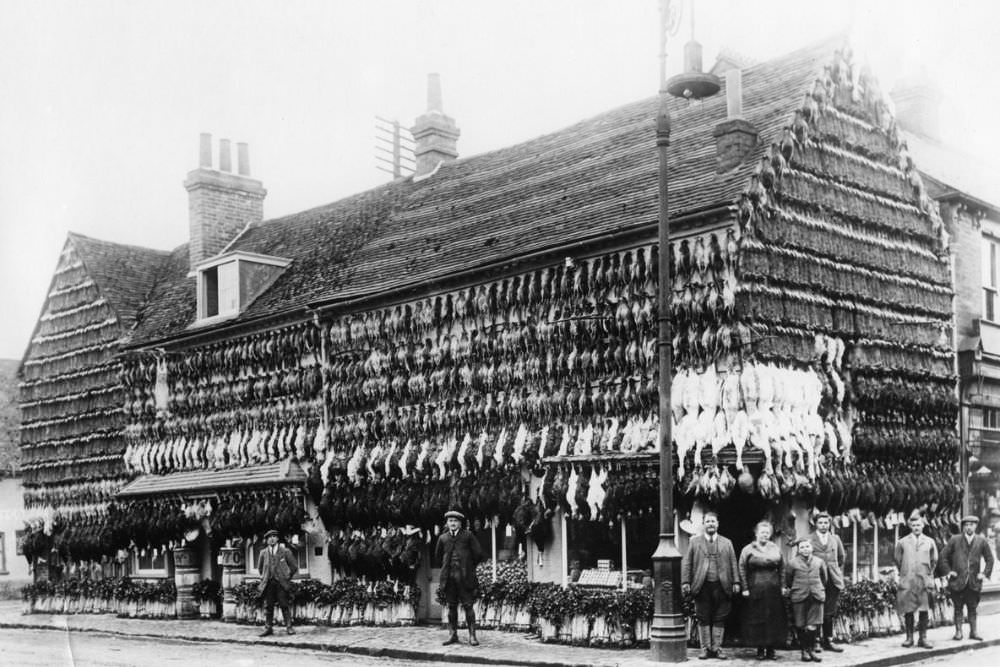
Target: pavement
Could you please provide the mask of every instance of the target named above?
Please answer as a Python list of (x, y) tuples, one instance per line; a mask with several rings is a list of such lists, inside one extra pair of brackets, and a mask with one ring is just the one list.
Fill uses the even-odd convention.
[[(260, 627), (209, 620), (154, 620), (121, 618), (108, 614), (22, 614), (20, 602), (0, 602), (0, 627), (100, 633), (141, 638), (257, 645), (454, 664), (519, 665), (527, 667), (651, 667), (657, 664), (649, 660), (649, 651), (641, 649), (621, 650), (547, 644), (528, 634), (483, 630), (478, 633), (481, 644), (478, 648), (467, 646), (467, 633), (460, 633), (463, 643), (445, 647), (440, 644), (447, 636), (446, 631), (436, 625), (408, 627), (332, 627), (305, 625), (296, 627), (296, 635), (289, 636), (279, 629), (273, 637), (259, 638)], [(953, 627), (945, 626), (930, 630), (927, 637), (935, 647), (931, 650), (901, 648), (901, 635), (871, 639), (844, 646), (844, 653), (822, 652), (823, 664), (835, 667), (848, 666), (886, 667), (934, 659), (993, 646), (1000, 646), (1000, 614), (980, 616), (980, 632), (987, 640), (980, 642), (952, 640)], [(758, 665), (753, 649), (734, 648), (726, 650), (732, 666)], [(778, 651), (779, 662), (799, 662), (799, 651)], [(697, 650), (688, 652), (689, 660), (697, 660)]]

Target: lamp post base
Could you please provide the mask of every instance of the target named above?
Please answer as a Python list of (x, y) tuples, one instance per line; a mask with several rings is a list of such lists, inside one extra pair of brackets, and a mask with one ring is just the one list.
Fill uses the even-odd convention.
[(680, 588), (681, 555), (676, 547), (672, 536), (661, 534), (657, 549), (652, 557), (654, 582), (654, 614), (650, 630), (650, 643), (651, 657), (652, 661), (674, 663), (687, 661), (687, 643), (686, 628), (681, 607), (682, 595)]

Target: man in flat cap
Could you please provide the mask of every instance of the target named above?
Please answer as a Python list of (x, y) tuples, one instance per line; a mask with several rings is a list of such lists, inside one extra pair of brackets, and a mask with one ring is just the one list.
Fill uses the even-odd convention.
[(938, 558), (937, 547), (932, 539), (923, 534), (924, 522), (923, 515), (916, 510), (909, 516), (908, 523), (910, 533), (898, 540), (894, 548), (894, 560), (899, 572), (899, 583), (897, 591), (897, 612), (904, 616), (906, 638), (902, 646), (907, 648), (914, 646), (914, 613), (919, 612), (918, 630), (919, 636), (918, 646), (927, 649), (933, 648), (926, 638), (930, 605), (929, 595), (934, 592), (934, 573)]
[[(954, 607), (955, 640), (962, 640), (962, 621), (963, 606), (967, 608), (967, 615), (969, 626), (969, 638), (973, 640), (983, 640), (977, 631), (977, 610), (983, 581), (991, 576), (994, 563), (994, 557), (985, 538), (977, 533), (979, 518), (973, 515), (968, 515), (962, 518), (962, 532), (952, 537), (941, 552), (941, 561), (943, 568), (948, 574), (948, 587)], [(981, 570), (981, 564), (985, 559), (985, 570)]]
[(840, 593), (844, 587), (843, 568), (846, 556), (846, 551), (840, 538), (831, 530), (832, 522), (829, 514), (823, 512), (815, 516), (814, 521), (816, 530), (809, 536), (813, 549), (813, 555), (823, 560), (826, 564), (827, 576), (825, 586), (825, 600), (823, 610), (821, 648), (832, 652), (840, 652), (844, 650), (832, 644), (833, 625), (838, 607)]
[(260, 553), (257, 567), (260, 574), (260, 594), (265, 604), (265, 628), (260, 636), (265, 637), (273, 634), (274, 607), (277, 602), (284, 616), (287, 634), (291, 635), (295, 633), (292, 627), (292, 617), (289, 602), (289, 594), (291, 586), (291, 579), (297, 574), (297, 560), (295, 554), (279, 542), (279, 533), (275, 530), (268, 530), (264, 536), (267, 545)]
[(463, 526), (465, 519), (464, 514), (452, 509), (445, 514), (446, 530), (439, 536), (436, 546), (436, 556), (441, 562), (441, 585), (448, 608), (448, 620), (451, 634), (443, 645), (458, 644), (458, 604), (463, 606), (469, 631), (469, 644), (476, 647), (479, 643), (476, 636), (474, 609), (473, 605), (477, 591), (476, 565), (483, 559), (482, 549), (476, 537)]

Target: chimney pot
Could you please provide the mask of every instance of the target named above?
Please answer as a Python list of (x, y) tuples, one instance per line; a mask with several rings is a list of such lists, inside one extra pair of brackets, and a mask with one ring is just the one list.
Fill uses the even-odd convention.
[(442, 163), (452, 161), (458, 156), (457, 141), (460, 131), (453, 119), (443, 113), (440, 74), (433, 73), (428, 76), (428, 110), (417, 118), (411, 132), (414, 141), (415, 177), (419, 178), (431, 173)]
[(211, 135), (201, 134), (199, 168), (189, 172), (183, 185), (189, 194), (189, 265), (191, 269), (206, 260), (222, 252), (249, 224), (260, 223), (263, 219), (263, 201), (267, 193), (260, 181), (249, 177), (249, 164), (245, 142), (238, 144), (240, 174), (232, 174), (230, 143), (228, 139), (220, 139), (220, 170), (211, 169)]
[(212, 135), (209, 133), (200, 133), (200, 140), (199, 167), (211, 169), (212, 167), (212, 152), (211, 143)]
[(220, 139), (219, 150), (219, 170), (225, 172), (232, 172), (231, 157), (230, 139)]
[(742, 92), (742, 73), (740, 69), (736, 68), (727, 70), (725, 74), (726, 84), (727, 112), (727, 118), (731, 120), (743, 118)]
[(237, 143), (238, 163), (238, 174), (242, 176), (250, 176), (250, 169), (248, 145), (245, 141)]

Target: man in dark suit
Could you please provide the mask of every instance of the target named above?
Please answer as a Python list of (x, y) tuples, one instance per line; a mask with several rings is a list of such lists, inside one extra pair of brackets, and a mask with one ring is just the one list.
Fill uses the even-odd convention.
[(475, 536), (463, 526), (466, 518), (460, 512), (453, 510), (445, 513), (446, 529), (439, 537), (436, 546), (436, 557), (441, 561), (441, 585), (448, 608), (448, 620), (451, 634), (443, 645), (458, 643), (458, 604), (463, 606), (469, 631), (470, 645), (476, 647), (479, 643), (476, 636), (475, 617), (473, 606), (477, 590), (476, 566), (483, 558), (482, 550)]
[[(977, 610), (983, 581), (991, 576), (994, 563), (994, 557), (986, 539), (976, 533), (979, 521), (978, 517), (971, 515), (962, 518), (962, 533), (952, 537), (942, 551), (940, 559), (942, 566), (948, 574), (948, 588), (951, 595), (954, 607), (955, 640), (962, 640), (962, 620), (963, 606), (967, 608), (967, 615), (969, 626), (969, 638), (975, 640), (983, 640), (977, 631)], [(985, 570), (981, 571), (981, 564), (985, 559)]]
[(291, 579), (297, 574), (297, 559), (293, 552), (278, 542), (280, 534), (275, 530), (270, 530), (264, 535), (267, 545), (260, 553), (257, 566), (260, 577), (260, 593), (265, 605), (265, 628), (260, 637), (273, 635), (274, 608), (276, 601), (284, 616), (287, 634), (291, 635), (295, 633), (292, 627), (292, 618), (289, 602), (289, 594), (291, 586)]
[(718, 534), (718, 516), (713, 512), (707, 512), (703, 518), (704, 534), (692, 537), (687, 551), (682, 560), (681, 575), (682, 593), (693, 594), (696, 614), (699, 624), (699, 636), (702, 649), (699, 659), (715, 658), (726, 659), (721, 650), (724, 635), (725, 621), (731, 610), (731, 596), (740, 594), (736, 554), (731, 541)]
[(838, 607), (840, 593), (844, 587), (843, 567), (846, 556), (846, 551), (840, 538), (831, 529), (832, 522), (829, 514), (824, 512), (817, 515), (814, 520), (816, 529), (810, 536), (813, 555), (824, 561), (826, 565), (827, 577), (825, 581), (825, 599), (823, 612), (821, 648), (832, 652), (842, 652), (842, 649), (832, 644), (833, 623)]

